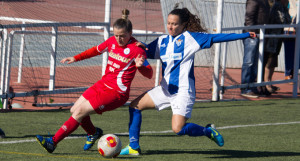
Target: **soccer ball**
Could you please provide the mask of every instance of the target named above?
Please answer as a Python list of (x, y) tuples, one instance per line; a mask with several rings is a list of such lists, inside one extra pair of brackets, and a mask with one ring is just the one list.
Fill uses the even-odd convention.
[(106, 134), (101, 137), (98, 142), (98, 151), (103, 157), (108, 158), (112, 158), (117, 157), (120, 153), (122, 148), (122, 144), (121, 141), (116, 135), (112, 134)]

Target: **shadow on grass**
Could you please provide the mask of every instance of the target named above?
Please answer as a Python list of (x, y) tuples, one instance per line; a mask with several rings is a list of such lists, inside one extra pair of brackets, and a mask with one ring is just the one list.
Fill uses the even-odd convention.
[[(261, 151), (255, 151), (235, 150), (220, 150), (200, 151), (192, 150), (194, 151), (180, 150), (148, 150), (143, 153), (143, 155), (155, 155), (178, 154), (204, 154), (213, 155), (213, 157), (209, 157), (212, 158), (252, 158), (269, 157), (273, 157), (296, 156), (300, 156), (300, 152), (281, 152)], [(221, 155), (219, 156), (215, 156), (216, 155)]]

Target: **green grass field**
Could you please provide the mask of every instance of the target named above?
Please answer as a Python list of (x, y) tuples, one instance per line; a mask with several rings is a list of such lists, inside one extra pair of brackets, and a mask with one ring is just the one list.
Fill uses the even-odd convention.
[[(171, 119), (172, 113), (170, 109), (158, 112), (154, 110), (144, 111), (143, 114), (142, 133), (140, 140), (143, 155), (135, 157), (131, 156), (120, 156), (112, 160), (154, 161), (183, 161), (181, 160), (194, 161), (219, 160), (224, 161), (228, 160), (233, 161), (247, 160), (252, 161), (260, 160), (265, 161), (300, 161), (300, 99), (283, 99), (279, 100), (247, 101), (223, 102), (198, 103), (194, 106), (192, 118), (188, 121), (196, 123), (204, 126), (209, 123), (214, 123), (225, 138), (225, 143), (224, 147), (218, 147), (216, 144), (205, 137), (199, 137), (177, 136), (171, 132)], [(54, 134), (63, 123), (69, 118), (70, 114), (68, 110), (55, 110), (50, 111), (43, 111), (27, 112), (17, 111), (0, 113), (0, 128), (5, 131), (7, 137), (0, 140), (0, 161), (54, 161), (61, 160), (70, 161), (103, 160), (111, 160), (101, 157), (97, 150), (96, 144), (90, 151), (83, 151), (83, 146), (85, 141), (84, 132), (80, 127), (68, 138), (59, 143), (54, 153), (49, 154), (35, 141), (34, 136), (38, 134), (46, 136), (50, 134)], [(124, 148), (128, 143), (128, 121), (129, 119), (127, 107), (122, 107), (117, 110), (105, 113), (102, 115), (92, 115), (92, 120), (96, 126), (101, 127), (105, 133), (117, 133), (122, 141)]]

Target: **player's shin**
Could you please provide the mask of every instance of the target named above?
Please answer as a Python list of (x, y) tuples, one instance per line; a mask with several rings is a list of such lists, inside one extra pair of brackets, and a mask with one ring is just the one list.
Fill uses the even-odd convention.
[(84, 117), (81, 122), (80, 124), (82, 128), (86, 131), (88, 135), (92, 135), (96, 133), (96, 129), (92, 122), (91, 121), (89, 114), (88, 116)]
[(133, 149), (138, 149), (140, 147), (139, 144), (140, 129), (142, 121), (142, 115), (140, 110), (133, 108), (129, 107), (130, 120), (129, 123), (129, 140), (130, 142), (129, 146)]
[(78, 122), (71, 116), (61, 127), (56, 133), (53, 137), (53, 141), (55, 145), (57, 144), (66, 137), (70, 134), (77, 129), (80, 123)]
[(186, 123), (183, 127), (180, 132), (177, 133), (177, 135), (178, 135), (182, 136), (180, 135), (196, 136), (201, 136), (206, 135), (206, 128), (196, 124), (192, 123)]

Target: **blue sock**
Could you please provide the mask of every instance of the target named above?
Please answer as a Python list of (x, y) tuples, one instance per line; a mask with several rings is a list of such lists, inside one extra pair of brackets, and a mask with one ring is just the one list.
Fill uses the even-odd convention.
[(202, 136), (204, 135), (210, 138), (210, 129), (201, 126), (193, 123), (186, 123), (183, 127), (181, 131), (178, 133), (176, 134), (182, 136), (180, 135), (196, 136)]
[(136, 149), (140, 147), (139, 144), (140, 129), (142, 121), (142, 115), (140, 110), (133, 108), (129, 107), (130, 120), (129, 125), (129, 139), (130, 143), (129, 145), (132, 149)]

